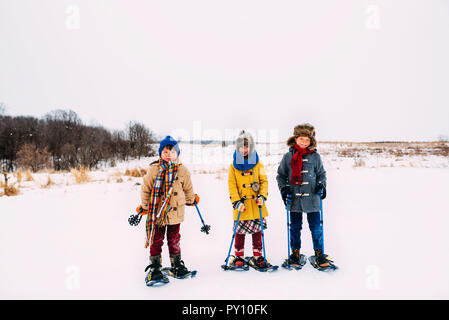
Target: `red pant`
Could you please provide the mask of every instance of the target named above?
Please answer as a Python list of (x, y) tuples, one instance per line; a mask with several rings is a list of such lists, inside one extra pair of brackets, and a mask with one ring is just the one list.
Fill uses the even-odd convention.
[(178, 255), (181, 253), (180, 246), (180, 240), (181, 236), (179, 232), (180, 230), (180, 223), (175, 225), (170, 225), (159, 227), (155, 225), (155, 231), (153, 243), (150, 247), (150, 256), (156, 256), (160, 255), (162, 251), (162, 247), (165, 234), (165, 230), (167, 229), (167, 241), (170, 255)]
[[(261, 231), (258, 232), (253, 234), (252, 235), (253, 256), (257, 257), (262, 255), (262, 242)], [(235, 237), (235, 255), (238, 256), (244, 256), (245, 235), (243, 234), (236, 234)]]

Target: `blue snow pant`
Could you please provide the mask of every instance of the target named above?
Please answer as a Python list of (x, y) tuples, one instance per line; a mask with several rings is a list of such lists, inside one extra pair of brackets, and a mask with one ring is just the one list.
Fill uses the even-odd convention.
[[(322, 231), (320, 220), (320, 212), (308, 212), (307, 217), (308, 224), (311, 232), (314, 250), (323, 250)], [(303, 216), (302, 212), (291, 212), (290, 215), (291, 222), (290, 223), (290, 229), (291, 249), (301, 249), (301, 232), (303, 220)]]

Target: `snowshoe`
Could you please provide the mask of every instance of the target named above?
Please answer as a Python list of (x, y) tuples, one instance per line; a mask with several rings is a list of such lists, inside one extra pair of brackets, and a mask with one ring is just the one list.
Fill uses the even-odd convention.
[(149, 270), (145, 278), (146, 285), (150, 287), (150, 286), (154, 286), (156, 284), (165, 284), (169, 282), (169, 281), (168, 277), (161, 272), (161, 261), (160, 256), (156, 257), (150, 257), (151, 264), (149, 265), (145, 268), (145, 273), (149, 268)]
[(193, 277), (195, 276), (197, 272), (196, 270), (192, 271), (190, 271), (186, 268), (184, 263), (180, 255), (171, 255), (170, 257), (171, 263), (171, 267), (163, 268), (162, 271), (165, 275), (168, 275), (178, 279), (184, 279), (188, 277)]
[(332, 259), (331, 261), (330, 257), (323, 253), (321, 253), (321, 254), (309, 257), (309, 261), (315, 269), (319, 270), (320, 271), (333, 271), (338, 269), (338, 267), (334, 265)]
[(166, 267), (161, 270), (163, 274), (170, 276), (177, 279), (184, 279), (190, 277), (195, 277), (197, 273), (197, 270), (186, 271), (188, 272), (181, 275), (177, 274), (176, 271), (173, 270), (173, 268)]
[(235, 258), (227, 265), (226, 264), (221, 266), (225, 271), (228, 270), (242, 271), (246, 271), (249, 270), (249, 267), (243, 258), (239, 256), (231, 256)]
[(162, 279), (152, 280), (148, 280), (148, 278), (146, 278), (146, 284), (148, 287), (152, 287), (156, 285), (163, 285), (167, 283), (169, 283), (169, 281), (168, 277), (164, 275)]
[(256, 260), (254, 257), (246, 257), (245, 260), (246, 264), (258, 271), (262, 272), (271, 271), (275, 271), (279, 268), (278, 267), (277, 265), (272, 265), (266, 261), (265, 260), (263, 256), (259, 256)]
[(283, 262), (282, 267), (289, 270), (295, 269), (296, 270), (301, 270), (303, 266), (307, 263), (307, 258), (305, 255), (301, 254), (300, 254), (299, 258), (293, 254), (291, 256)]

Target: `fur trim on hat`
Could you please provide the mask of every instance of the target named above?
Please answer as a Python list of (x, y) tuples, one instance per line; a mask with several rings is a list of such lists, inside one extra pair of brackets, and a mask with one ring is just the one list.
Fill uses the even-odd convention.
[(254, 152), (255, 150), (255, 146), (254, 139), (250, 133), (245, 131), (246, 130), (242, 130), (239, 134), (235, 142), (235, 147), (238, 153), (240, 147), (247, 146), (248, 146), (249, 150), (248, 156), (250, 157)]
[(306, 130), (310, 131), (313, 136), (315, 136), (315, 130), (314, 126), (309, 123), (306, 123), (298, 125), (294, 128), (294, 135), (296, 136), (300, 136), (295, 132), (301, 132), (302, 130)]

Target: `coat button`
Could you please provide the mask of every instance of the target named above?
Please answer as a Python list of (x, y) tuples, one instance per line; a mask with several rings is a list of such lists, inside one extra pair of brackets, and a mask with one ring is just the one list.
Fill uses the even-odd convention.
[(174, 196), (177, 196), (177, 192), (174, 192)]

